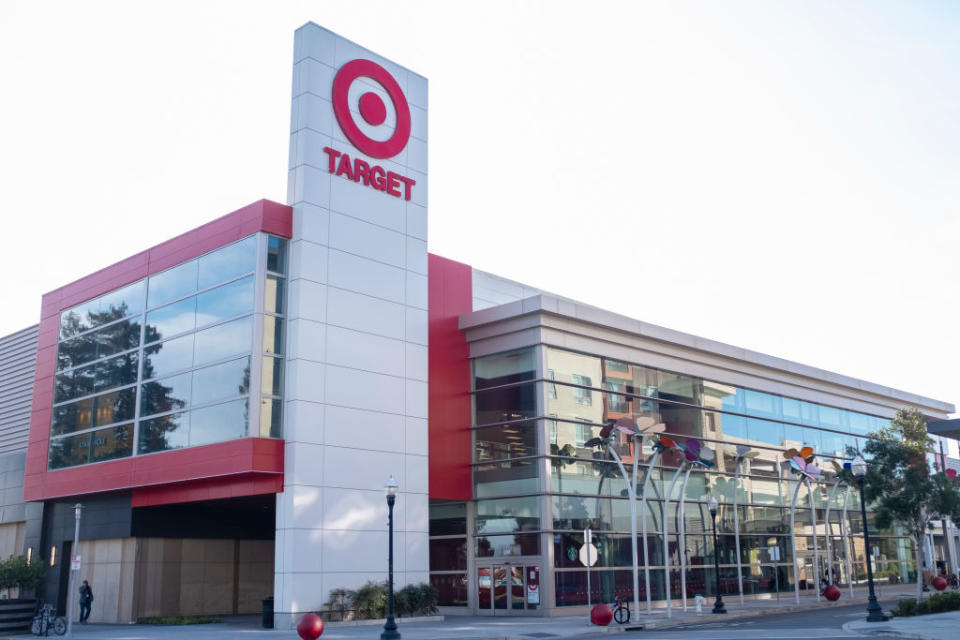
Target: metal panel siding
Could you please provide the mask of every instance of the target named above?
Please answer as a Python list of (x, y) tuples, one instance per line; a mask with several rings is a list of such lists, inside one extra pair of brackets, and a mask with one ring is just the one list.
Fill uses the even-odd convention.
[(472, 496), (472, 478), (471, 474), (472, 442), (470, 427), (472, 414), (470, 390), (471, 376), (469, 349), (464, 333), (457, 328), (460, 315), (470, 312), (472, 299), (472, 274), (469, 266), (429, 253), (429, 412), (429, 495), (431, 499), (469, 500)]
[(35, 325), (4, 337), (0, 338), (0, 454), (26, 449), (28, 438), (39, 325)]

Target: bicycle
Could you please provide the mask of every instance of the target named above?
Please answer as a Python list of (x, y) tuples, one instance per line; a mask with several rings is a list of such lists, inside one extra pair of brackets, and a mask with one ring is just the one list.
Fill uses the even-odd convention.
[(628, 607), (624, 605), (624, 604), (618, 596), (611, 607), (613, 613), (613, 617), (616, 623), (621, 624), (627, 624), (630, 620), (630, 612)]
[(65, 635), (67, 628), (66, 617), (56, 616), (54, 605), (48, 604), (43, 604), (38, 609), (38, 613), (34, 616), (31, 628), (31, 632), (35, 635), (40, 636), (49, 636), (51, 627), (55, 634), (60, 636)]

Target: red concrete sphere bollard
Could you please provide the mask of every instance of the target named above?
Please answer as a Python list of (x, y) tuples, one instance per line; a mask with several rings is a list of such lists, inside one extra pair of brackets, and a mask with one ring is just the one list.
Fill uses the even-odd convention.
[(835, 585), (832, 584), (827, 586), (824, 590), (824, 595), (828, 601), (832, 602), (836, 601), (840, 598), (841, 594), (840, 589)]
[(932, 581), (932, 586), (938, 591), (943, 591), (947, 587), (947, 583), (946, 579), (941, 576), (936, 576)]
[(324, 632), (324, 626), (322, 618), (314, 613), (308, 613), (301, 618), (297, 625), (297, 631), (300, 637), (304, 640), (315, 640)]
[(600, 626), (608, 626), (612, 620), (613, 616), (612, 612), (609, 606), (605, 604), (597, 604), (591, 609), (590, 617), (592, 624)]

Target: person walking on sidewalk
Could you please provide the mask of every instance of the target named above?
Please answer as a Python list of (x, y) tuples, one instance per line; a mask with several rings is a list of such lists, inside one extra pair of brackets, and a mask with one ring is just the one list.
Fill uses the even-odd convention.
[(79, 589), (80, 597), (80, 623), (85, 624), (90, 615), (91, 605), (94, 598), (91, 587), (85, 579)]

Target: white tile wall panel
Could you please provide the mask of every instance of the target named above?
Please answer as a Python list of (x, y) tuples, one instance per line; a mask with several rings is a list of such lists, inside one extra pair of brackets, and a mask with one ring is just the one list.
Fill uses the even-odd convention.
[(428, 455), (428, 421), (425, 419), (405, 416), (405, 450), (407, 454), (411, 454)]
[[(312, 281), (298, 278), (291, 280), (288, 286), (289, 297), (287, 310), (290, 320), (301, 318), (321, 322), (325, 320), (326, 300), (326, 286)], [(296, 357), (296, 354), (291, 352), (290, 357)]]
[[(275, 613), (279, 626), (287, 629), (305, 611), (320, 608), (331, 588), (354, 588), (369, 580), (383, 579), (387, 548), (383, 484), (390, 473), (402, 484), (395, 513), (396, 584), (427, 580), (427, 437), (426, 348), (428, 340), (426, 302), (427, 246), (427, 99), (426, 80), (311, 23), (296, 31), (288, 201), (294, 208), (288, 311), (288, 371), (285, 422), (288, 467), (285, 493), (278, 494)], [(347, 141), (332, 113), (330, 86), (338, 68), (360, 56), (384, 66), (409, 95), (413, 137), (396, 157), (380, 160), (367, 157)], [(331, 173), (324, 145), (416, 180), (410, 202)], [(354, 103), (364, 91), (383, 92), (365, 78), (348, 91)], [(359, 125), (374, 137), (391, 135), (392, 120), (375, 128)], [(312, 553), (309, 561), (297, 565), (297, 554)]]
[(331, 365), (327, 365), (326, 376), (326, 401), (330, 404), (397, 414), (404, 414), (405, 402), (404, 382), (403, 378)]
[(394, 197), (359, 183), (355, 183), (341, 176), (332, 181), (329, 196), (329, 207), (334, 211), (380, 226), (397, 231), (403, 231), (403, 214), (405, 201), (401, 198)]
[(363, 332), (398, 339), (406, 339), (406, 311), (405, 305), (330, 286), (327, 293), (327, 324), (345, 327), (350, 327)]
[(403, 452), (389, 452), (327, 446), (323, 460), (324, 472), (324, 483), (326, 487), (353, 488), (382, 492), (387, 473), (392, 473), (401, 486), (405, 487), (403, 459), (406, 457)]
[(401, 268), (405, 267), (406, 259), (406, 236), (398, 232), (334, 212), (331, 214), (329, 247), (335, 249)]
[(320, 133), (310, 129), (300, 129), (291, 135), (290, 162), (291, 167), (307, 166), (320, 171), (329, 176), (329, 156), (323, 148), (333, 146), (333, 138), (329, 135)]
[(428, 382), (428, 351), (426, 346), (408, 342), (405, 345), (406, 356), (405, 369), (405, 376), (410, 379)]
[(329, 284), (341, 288), (387, 300), (400, 303), (404, 303), (405, 270), (376, 261), (335, 250), (330, 250)]
[(317, 244), (328, 245), (329, 225), (329, 211), (325, 208), (307, 203), (302, 203), (294, 207), (293, 216), (293, 233), (294, 237)]
[(304, 93), (294, 98), (292, 102), (291, 127), (291, 133), (302, 130), (311, 130), (329, 137), (332, 133), (335, 125), (333, 111), (329, 100), (311, 93)]
[(291, 242), (289, 254), (291, 270), (295, 270), (300, 278), (317, 283), (327, 283), (328, 250), (326, 246), (302, 240)]
[[(387, 518), (387, 507), (383, 491), (334, 488), (328, 488), (324, 495), (324, 529), (346, 531), (367, 531), (382, 532), (384, 523)], [(395, 507), (395, 519), (399, 512)]]
[[(325, 570), (344, 572), (380, 572), (387, 566), (387, 550), (388, 535), (386, 531), (352, 531), (325, 532), (322, 549)], [(403, 550), (405, 542), (404, 532), (394, 532), (394, 570), (402, 572), (405, 566)]]
[(302, 400), (315, 403), (324, 403), (325, 387), (324, 382), (326, 365), (311, 360), (297, 359), (288, 359), (286, 365), (286, 377), (285, 398), (289, 400)]
[(404, 361), (405, 345), (403, 341), (360, 332), (336, 326), (329, 326), (328, 333), (327, 362), (334, 365), (400, 377), (405, 375)]
[(332, 84), (337, 70), (332, 66), (313, 59), (304, 59), (294, 65), (292, 97), (296, 97), (308, 92), (327, 99), (331, 94)]
[(285, 483), (292, 485), (302, 485), (312, 487), (323, 486), (323, 461), (326, 448), (324, 445), (294, 441), (286, 444), (284, 465), (285, 473)]
[(417, 493), (424, 494), (428, 494), (428, 469), (426, 457), (424, 456), (407, 455), (405, 458), (406, 467), (404, 477), (406, 481), (404, 489), (413, 494)]
[(327, 325), (323, 323), (301, 318), (291, 320), (287, 324), (287, 353), (297, 354), (297, 359), (303, 359), (318, 362), (324, 362), (326, 358), (325, 350)]
[(412, 272), (413, 271), (406, 271), (406, 304), (418, 308), (425, 310), (428, 308), (428, 283), (427, 276)]
[(427, 210), (426, 208), (411, 202), (406, 202), (406, 231), (407, 235), (426, 241), (428, 236), (427, 221)]
[(415, 106), (421, 108), (425, 116), (428, 105), (428, 83), (427, 79), (409, 70), (407, 74), (408, 85), (406, 93), (407, 100), (411, 108)]
[(405, 435), (405, 416), (331, 405), (327, 405), (325, 419), (325, 443), (332, 446), (387, 451), (404, 451)]
[(323, 444), (325, 427), (324, 416), (324, 404), (300, 400), (287, 400), (284, 404), (284, 437), (287, 442), (293, 441), (310, 443)]
[(410, 271), (427, 276), (428, 272), (428, 263), (426, 247), (426, 242), (414, 237), (406, 236), (406, 268)]
[(407, 341), (423, 345), (428, 345), (428, 311), (411, 307), (407, 307), (405, 313), (406, 329), (405, 333)]
[(428, 386), (426, 382), (409, 379), (405, 381), (405, 399), (406, 401), (405, 414), (414, 417), (427, 418), (428, 412)]

